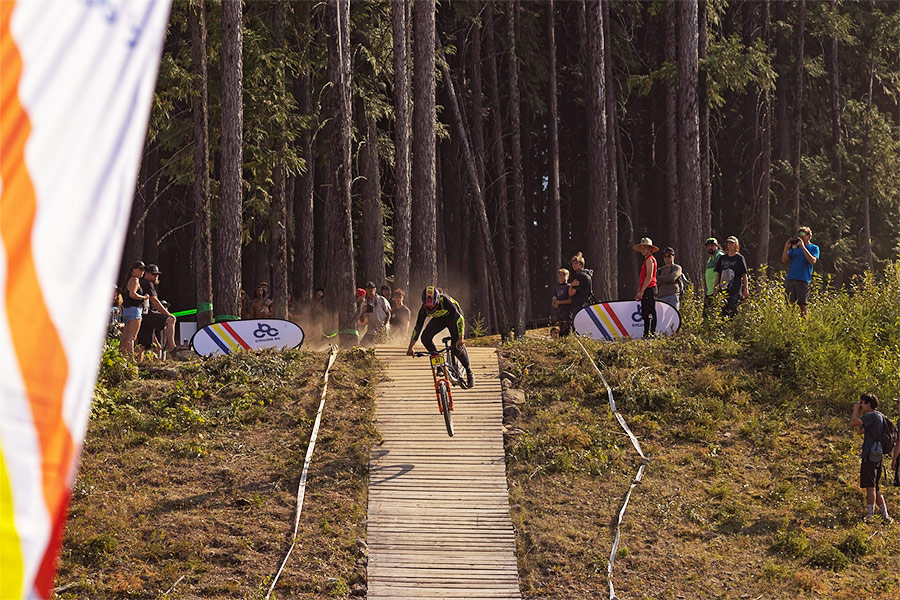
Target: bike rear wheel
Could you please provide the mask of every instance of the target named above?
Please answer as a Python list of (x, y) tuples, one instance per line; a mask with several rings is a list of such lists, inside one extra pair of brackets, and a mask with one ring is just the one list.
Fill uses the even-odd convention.
[(441, 411), (443, 415), (447, 431), (451, 438), (454, 434), (454, 429), (452, 421), (452, 407), (449, 390), (445, 381), (438, 381), (438, 391)]
[(450, 352), (451, 367), (455, 377), (451, 377), (453, 383), (464, 389), (468, 389), (467, 380), (468, 374), (466, 369), (456, 357)]

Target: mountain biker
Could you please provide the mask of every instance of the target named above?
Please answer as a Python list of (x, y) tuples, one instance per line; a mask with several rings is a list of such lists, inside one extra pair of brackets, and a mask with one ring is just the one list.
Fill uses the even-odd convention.
[[(434, 336), (444, 328), (449, 330), (451, 338), (451, 351), (456, 359), (465, 367), (467, 375), (467, 387), (471, 389), (474, 385), (474, 380), (463, 338), (465, 329), (465, 322), (463, 313), (458, 302), (435, 286), (427, 286), (422, 293), (422, 305), (419, 311), (416, 323), (413, 329), (407, 352), (408, 356), (413, 356), (413, 347), (419, 336), (420, 330), (422, 335), (422, 343), (428, 351), (433, 354), (437, 353), (433, 340)], [(430, 321), (423, 331), (422, 327), (426, 316), (431, 317)]]

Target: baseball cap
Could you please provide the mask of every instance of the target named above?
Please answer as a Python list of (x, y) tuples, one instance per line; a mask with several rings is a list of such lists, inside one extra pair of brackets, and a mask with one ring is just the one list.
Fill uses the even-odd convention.
[(663, 253), (664, 255), (668, 254), (675, 255), (675, 252), (673, 248), (671, 247), (667, 247), (663, 249)]
[(737, 237), (735, 236), (729, 236), (726, 240), (726, 242), (732, 242), (737, 244), (739, 241)]
[(130, 268), (131, 269), (136, 269), (134, 268), (141, 269), (146, 269), (145, 265), (142, 261), (138, 260), (138, 261), (133, 262)]
[(358, 297), (362, 297), (366, 296), (366, 292), (365, 289), (361, 288), (357, 288), (355, 294)]
[(146, 272), (151, 273), (149, 274), (157, 275), (161, 274), (161, 271), (160, 271), (158, 266), (154, 264), (150, 264), (146, 266)]
[(365, 287), (366, 289), (371, 288), (376, 288), (376, 287), (374, 283), (375, 282), (369, 281), (365, 284)]
[(714, 237), (710, 237), (706, 239), (705, 244), (706, 245), (712, 244), (719, 245), (718, 240)]

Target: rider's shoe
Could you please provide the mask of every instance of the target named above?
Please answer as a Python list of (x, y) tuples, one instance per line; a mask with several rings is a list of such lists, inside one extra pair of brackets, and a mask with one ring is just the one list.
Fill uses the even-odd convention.
[(469, 390), (470, 389), (474, 387), (474, 379), (473, 374), (471, 370), (467, 370), (467, 375), (466, 386)]

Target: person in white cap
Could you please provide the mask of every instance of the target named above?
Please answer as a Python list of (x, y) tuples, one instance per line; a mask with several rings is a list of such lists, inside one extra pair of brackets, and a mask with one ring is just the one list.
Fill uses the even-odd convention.
[(716, 288), (722, 290), (726, 293), (726, 301), (721, 314), (726, 317), (734, 316), (737, 312), (738, 304), (741, 299), (749, 298), (749, 282), (748, 271), (745, 259), (740, 253), (740, 244), (738, 238), (734, 236), (729, 236), (726, 241), (726, 254), (720, 257), (715, 268), (717, 274), (716, 283)]
[(644, 258), (640, 272), (639, 287), (635, 299), (640, 302), (642, 318), (644, 322), (644, 337), (651, 337), (655, 335), (657, 322), (656, 304), (657, 286), (657, 263), (652, 254), (660, 249), (652, 244), (651, 238), (643, 237), (639, 243), (633, 246), (634, 250), (640, 252)]

